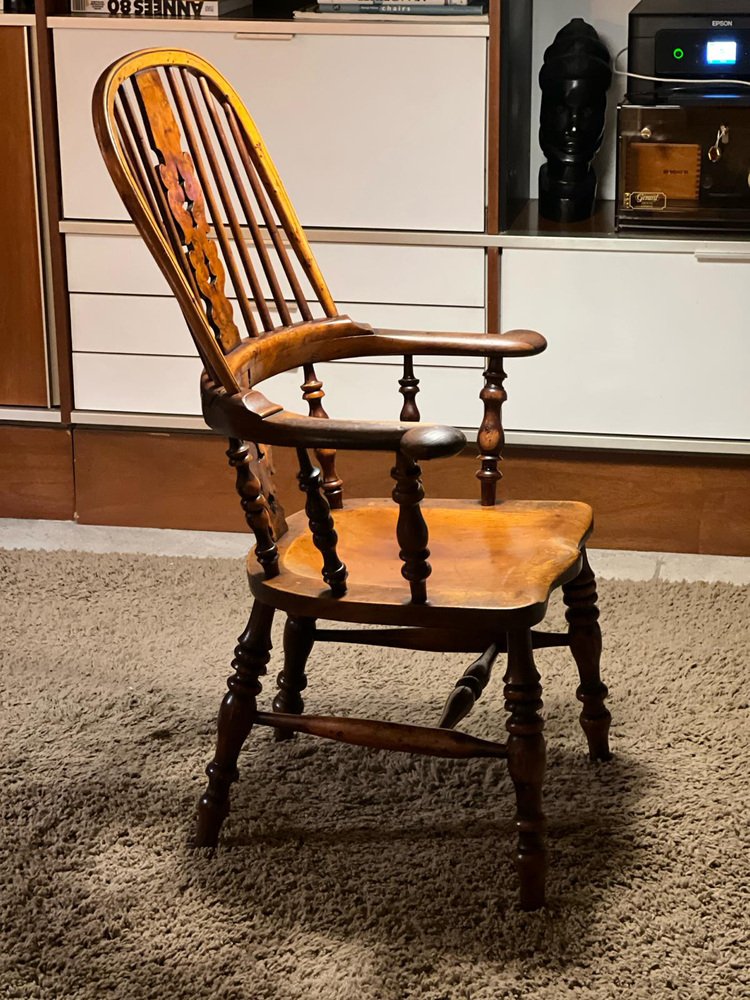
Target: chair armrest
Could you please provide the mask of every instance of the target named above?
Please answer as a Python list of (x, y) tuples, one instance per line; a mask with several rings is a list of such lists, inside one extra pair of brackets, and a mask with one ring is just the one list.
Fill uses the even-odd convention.
[(201, 381), (201, 393), (204, 419), (211, 428), (229, 437), (265, 444), (291, 447), (375, 451), (399, 451), (415, 460), (427, 460), (457, 454), (466, 445), (466, 438), (460, 430), (449, 426), (391, 421), (349, 421), (333, 419), (322, 419), (296, 414), (267, 399), (262, 393), (253, 389), (231, 395), (211, 381), (204, 371)]
[(442, 333), (380, 329), (373, 329), (377, 344), (382, 347), (385, 341), (399, 354), (412, 354), (512, 357), (524, 357), (538, 355), (546, 349), (547, 341), (540, 333), (529, 330), (514, 330), (501, 334), (481, 334), (452, 332)]
[(282, 371), (305, 364), (361, 357), (373, 357), (427, 354), (462, 356), (520, 357), (537, 355), (546, 348), (546, 339), (534, 331), (516, 330), (501, 334), (447, 333), (375, 329), (365, 324), (356, 323), (345, 315), (325, 320), (306, 322), (255, 337), (248, 337), (227, 355), (227, 363), (236, 377), (241, 377), (248, 369), (252, 370), (254, 383), (260, 382)]

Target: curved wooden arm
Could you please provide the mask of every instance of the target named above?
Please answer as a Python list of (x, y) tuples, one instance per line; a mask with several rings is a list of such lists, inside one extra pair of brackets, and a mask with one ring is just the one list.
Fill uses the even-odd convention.
[(263, 444), (305, 448), (330, 448), (346, 450), (399, 451), (415, 460), (425, 460), (457, 454), (467, 444), (463, 432), (453, 427), (428, 424), (403, 423), (394, 421), (351, 421), (331, 419), (322, 420), (293, 413), (270, 401), (256, 389), (231, 395), (219, 387), (204, 373), (201, 380), (201, 391), (204, 417), (209, 426), (226, 436)]
[(306, 364), (361, 357), (416, 355), (441, 355), (509, 357), (534, 356), (546, 349), (546, 340), (535, 331), (517, 330), (498, 335), (463, 333), (434, 333), (423, 331), (377, 330), (367, 325), (356, 323), (345, 315), (327, 319), (301, 323), (244, 340), (226, 356), (227, 363), (237, 378), (249, 371), (253, 385), (275, 375)]
[(374, 329), (377, 353), (386, 353), (383, 349), (386, 344), (397, 354), (417, 355), (421, 354), (442, 355), (516, 357), (534, 356), (543, 352), (547, 346), (547, 340), (538, 332), (519, 329), (500, 334), (482, 334), (451, 332), (441, 333), (380, 329)]

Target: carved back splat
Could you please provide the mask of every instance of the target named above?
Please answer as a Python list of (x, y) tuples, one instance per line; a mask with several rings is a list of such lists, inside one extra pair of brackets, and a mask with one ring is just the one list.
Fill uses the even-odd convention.
[[(93, 99), (94, 122), (99, 144), (119, 193), (176, 296), (209, 376), (232, 394), (242, 388), (224, 358), (242, 340), (241, 326), (250, 338), (291, 326), (294, 308), (303, 321), (339, 315), (294, 210), (257, 129), (238, 94), (212, 66), (195, 54), (180, 50), (153, 49), (127, 56), (113, 64), (98, 82)], [(304, 369), (303, 398), (307, 401), (310, 415), (325, 419), (322, 385), (310, 363)], [(341, 482), (336, 473), (333, 451), (318, 455), (324, 470), (324, 488), (332, 506), (340, 506)], [(269, 471), (257, 469), (260, 480), (265, 482)]]

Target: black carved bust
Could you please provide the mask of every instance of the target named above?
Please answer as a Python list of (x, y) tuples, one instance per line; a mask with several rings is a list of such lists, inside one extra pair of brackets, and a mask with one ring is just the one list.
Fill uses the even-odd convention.
[(551, 46), (546, 50), (539, 78), (542, 94), (539, 139), (542, 150), (548, 162), (541, 167), (539, 175), (539, 211), (543, 217), (554, 221), (573, 222), (588, 218), (594, 211), (597, 181), (591, 163), (603, 140), (607, 92), (612, 80), (611, 62), (608, 50), (593, 27), (580, 18), (572, 20), (558, 32)]

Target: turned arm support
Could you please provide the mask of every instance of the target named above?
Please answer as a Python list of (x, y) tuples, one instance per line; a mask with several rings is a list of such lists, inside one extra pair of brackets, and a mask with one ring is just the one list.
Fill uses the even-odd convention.
[(350, 421), (330, 419), (322, 420), (293, 413), (270, 401), (255, 389), (231, 395), (214, 384), (204, 372), (201, 384), (204, 417), (209, 426), (223, 435), (264, 444), (303, 448), (332, 448), (346, 450), (381, 451), (399, 451), (416, 461), (450, 456), (459, 453), (467, 442), (462, 432), (453, 427), (392, 421)]

